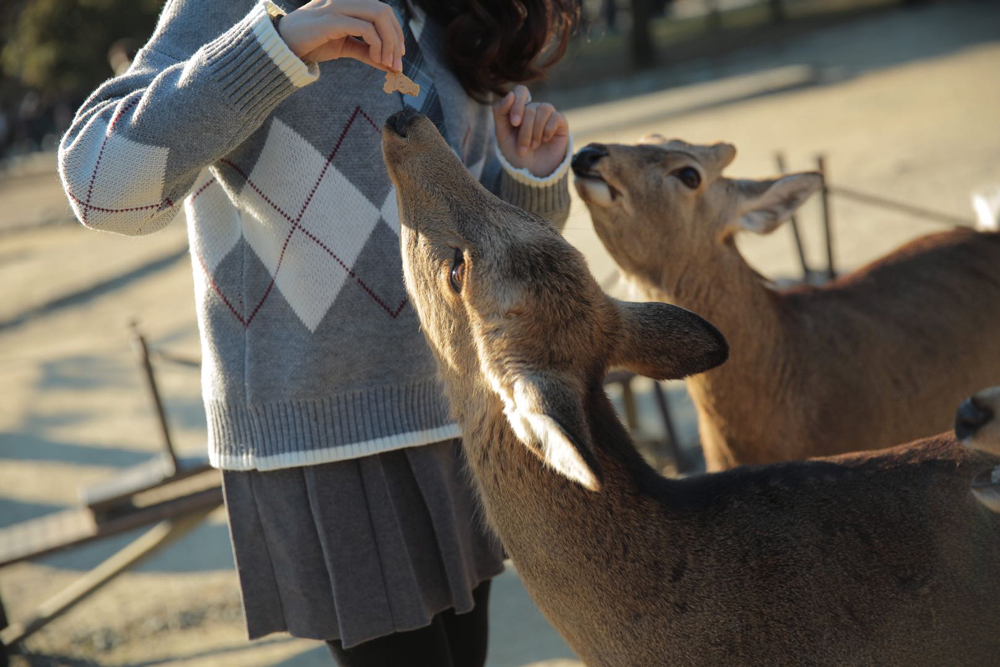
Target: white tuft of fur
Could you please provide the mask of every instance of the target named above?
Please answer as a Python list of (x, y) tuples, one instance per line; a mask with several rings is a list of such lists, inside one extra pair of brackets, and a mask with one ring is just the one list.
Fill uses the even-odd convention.
[(534, 402), (529, 384), (519, 379), (514, 383), (513, 392), (500, 394), (504, 401), (504, 412), (515, 434), (522, 443), (539, 454), (543, 461), (557, 472), (592, 491), (600, 491), (600, 483), (574, 444), (555, 420), (548, 415), (533, 409)]
[(600, 179), (575, 177), (574, 180), (574, 185), (580, 194), (588, 203), (607, 208), (613, 204), (613, 200), (610, 188), (607, 183)]
[(972, 193), (972, 205), (977, 217), (976, 229), (985, 232), (995, 232), (1000, 231), (1000, 185), (992, 188), (986, 188)]

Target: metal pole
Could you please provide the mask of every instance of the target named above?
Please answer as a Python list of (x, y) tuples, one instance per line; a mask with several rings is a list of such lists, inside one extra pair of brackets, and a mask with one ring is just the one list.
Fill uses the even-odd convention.
[(675, 466), (679, 475), (688, 472), (689, 467), (687, 459), (682, 454), (679, 441), (673, 424), (667, 397), (659, 382), (653, 381), (654, 394), (664, 425), (667, 435), (667, 447), (675, 462)]
[(148, 394), (153, 404), (161, 431), (163, 447), (171, 462), (174, 474), (178, 469), (178, 460), (174, 450), (166, 415), (158, 389), (150, 359), (148, 346), (144, 337), (139, 330), (138, 321), (132, 320), (129, 324), (131, 331), (132, 344), (145, 377)]
[(836, 277), (836, 272), (834, 258), (832, 239), (832, 223), (829, 199), (830, 192), (827, 183), (826, 161), (825, 156), (821, 155), (817, 157), (817, 166), (822, 179), (821, 193), (822, 215), (825, 239), (827, 259), (827, 277), (831, 280)]
[[(809, 283), (810, 272), (805, 255), (804, 249), (799, 227), (797, 221), (797, 217), (793, 214), (789, 220), (793, 235), (803, 274), (803, 282)], [(780, 174), (786, 174), (786, 165), (783, 153), (779, 152), (775, 155), (778, 170)]]

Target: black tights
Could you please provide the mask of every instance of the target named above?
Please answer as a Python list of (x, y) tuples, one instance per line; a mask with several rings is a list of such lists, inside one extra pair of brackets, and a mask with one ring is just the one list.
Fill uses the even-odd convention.
[(488, 638), (488, 602), (491, 580), (486, 580), (473, 590), (474, 610), (464, 614), (456, 614), (453, 608), (436, 615), (428, 626), (413, 631), (401, 632), (377, 638), (347, 649), (337, 640), (326, 642), (337, 664), (341, 667), (404, 667), (417, 664), (438, 667), (481, 667), (485, 664)]

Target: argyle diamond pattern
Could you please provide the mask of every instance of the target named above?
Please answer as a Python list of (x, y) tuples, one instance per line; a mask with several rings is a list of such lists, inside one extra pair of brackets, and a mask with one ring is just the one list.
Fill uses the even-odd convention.
[[(233, 231), (242, 227), (242, 236), (273, 278), (262, 294), (235, 298), (213, 281), (211, 285), (244, 327), (250, 327), (262, 307), (275, 291), (283, 297), (304, 326), (314, 333), (343, 288), (361, 289), (391, 318), (397, 317), (406, 303), (401, 277), (394, 278), (400, 289), (388, 289), (378, 275), (361, 276), (353, 268), (379, 222), (398, 236), (395, 191), (392, 187), (363, 191), (336, 168), (335, 158), (348, 141), (378, 145), (378, 127), (358, 106), (333, 146), (325, 156), (282, 121), (274, 119), (254, 169), (248, 173), (234, 161), (222, 160), (222, 168), (235, 171), (244, 181), (236, 197), (238, 210), (232, 208), (227, 216), (214, 212), (213, 219), (233, 223), (221, 225), (212, 235), (205, 235), (193, 249), (210, 280), (213, 269), (236, 247), (240, 236)], [(189, 198), (188, 206), (225, 208), (229, 197), (211, 179), (202, 184)], [(374, 203), (367, 194), (379, 197)]]

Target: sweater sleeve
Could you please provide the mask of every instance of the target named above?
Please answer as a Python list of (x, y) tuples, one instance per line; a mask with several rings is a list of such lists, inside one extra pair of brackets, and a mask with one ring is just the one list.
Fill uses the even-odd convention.
[(501, 166), (499, 191), (501, 198), (510, 203), (532, 212), (553, 223), (561, 233), (569, 216), (570, 196), (568, 184), (568, 174), (573, 152), (573, 142), (570, 136), (564, 160), (551, 174), (545, 177), (536, 177), (527, 169), (513, 167), (496, 146), (495, 153)]
[(488, 150), (494, 157), (493, 164), (484, 169), (482, 179), (483, 185), (509, 203), (531, 212), (553, 223), (561, 233), (568, 218), (571, 201), (568, 184), (568, 174), (573, 151), (572, 136), (568, 142), (566, 155), (562, 163), (547, 177), (535, 177), (529, 170), (515, 167), (503, 156), (493, 136)]
[[(80, 108), (59, 147), (59, 173), (75, 215), (88, 227), (129, 235), (152, 233), (170, 222), (201, 170), (230, 152), (257, 129), (276, 106), (298, 88), (317, 80), (318, 68), (298, 60), (274, 29), (270, 14), (281, 13), (273, 4), (243, 2), (207, 3), (196, 0), (171, 0), (165, 8), (156, 32), (127, 72), (104, 83)], [(211, 34), (213, 25), (229, 29)]]

